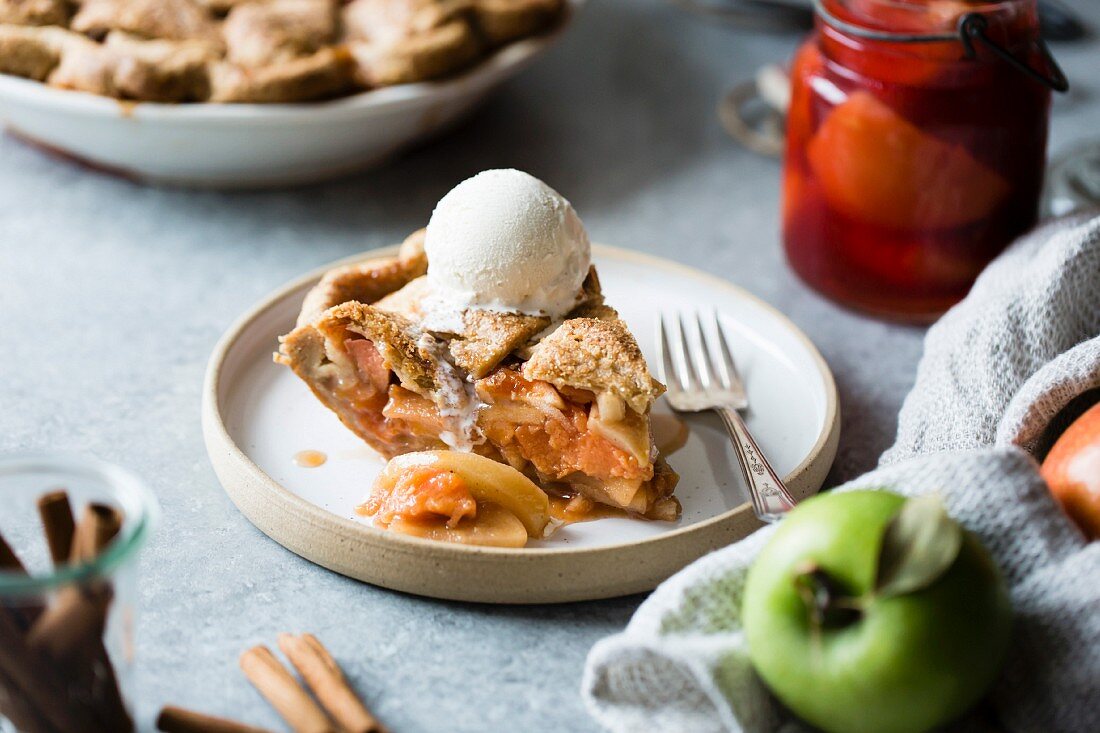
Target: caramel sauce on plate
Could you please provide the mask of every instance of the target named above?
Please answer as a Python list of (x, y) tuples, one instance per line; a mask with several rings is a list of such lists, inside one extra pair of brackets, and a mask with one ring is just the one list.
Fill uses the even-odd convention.
[(609, 518), (626, 518), (631, 516), (628, 512), (619, 508), (598, 504), (582, 496), (561, 496), (550, 494), (549, 499), (551, 516), (565, 524), (577, 523)]
[(324, 464), (327, 460), (327, 455), (321, 451), (311, 450), (303, 450), (295, 454), (293, 458), (295, 465), (305, 468), (315, 468)]

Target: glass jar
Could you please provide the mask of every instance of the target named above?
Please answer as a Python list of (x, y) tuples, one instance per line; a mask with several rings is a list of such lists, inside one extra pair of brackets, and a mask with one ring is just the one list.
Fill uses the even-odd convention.
[[(0, 458), (0, 656), (0, 729), (33, 733), (63, 731), (122, 733), (133, 729), (133, 719), (125, 701), (134, 659), (133, 628), (135, 614), (137, 554), (147, 538), (158, 514), (156, 500), (139, 479), (115, 466), (90, 459), (41, 455)], [(39, 500), (45, 495), (68, 500), (53, 501), (49, 512), (39, 508)]]
[(1036, 221), (1044, 170), (1051, 88), (1065, 89), (1064, 78), (1039, 38), (1036, 0), (1012, 0), (978, 3), (961, 0), (818, 0), (816, 30), (793, 58), (783, 189), (783, 233), (788, 262), (807, 284), (842, 304), (886, 317), (919, 322), (932, 320), (961, 298), (986, 264)]

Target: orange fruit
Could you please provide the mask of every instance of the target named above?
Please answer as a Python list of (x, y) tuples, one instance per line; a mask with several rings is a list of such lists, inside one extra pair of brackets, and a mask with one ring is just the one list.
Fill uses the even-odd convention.
[(1097, 404), (1080, 416), (1059, 438), (1042, 464), (1041, 473), (1054, 495), (1069, 515), (1091, 540), (1100, 538), (1100, 404)]

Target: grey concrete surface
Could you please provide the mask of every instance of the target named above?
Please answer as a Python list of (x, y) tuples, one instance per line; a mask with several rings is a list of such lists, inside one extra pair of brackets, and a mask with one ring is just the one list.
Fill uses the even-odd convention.
[[(494, 607), (438, 602), (381, 590), (336, 576), (285, 551), (253, 528), (224, 496), (207, 461), (199, 428), (199, 394), (206, 359), (219, 334), (245, 307), (279, 284), (326, 261), (396, 241), (425, 222), (435, 201), (456, 182), (484, 168), (510, 166), (526, 169), (565, 193), (579, 210), (595, 240), (668, 256), (716, 272), (780, 307), (812, 337), (837, 375), (845, 416), (833, 482), (868, 470), (893, 437), (897, 410), (913, 379), (924, 331), (872, 321), (832, 306), (803, 287), (785, 266), (778, 238), (778, 163), (747, 152), (725, 136), (713, 114), (718, 94), (763, 63), (788, 58), (798, 35), (757, 35), (703, 22), (656, 0), (597, 0), (589, 4), (564, 42), (451, 135), (366, 175), (298, 190), (227, 194), (148, 188), (77, 167), (8, 138), (0, 139), (0, 450), (59, 449), (90, 453), (131, 467), (149, 481), (163, 504), (166, 520), (143, 558), (136, 697), (144, 730), (161, 704), (174, 702), (280, 729), (279, 721), (237, 671), (238, 652), (283, 630), (313, 630), (334, 650), (374, 710), (397, 733), (492, 731), (592, 731), (577, 693), (584, 656), (593, 641), (624, 626), (640, 597), (555, 607)], [(1055, 46), (1076, 88), (1054, 106), (1052, 153), (1100, 130), (1096, 41)], [(1073, 4), (1100, 29), (1100, 5), (1081, 0)]]

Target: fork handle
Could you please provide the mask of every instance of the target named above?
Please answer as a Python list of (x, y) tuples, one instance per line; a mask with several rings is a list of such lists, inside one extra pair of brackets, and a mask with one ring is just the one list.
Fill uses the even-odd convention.
[(742, 472), (748, 486), (754, 510), (758, 518), (765, 522), (775, 522), (782, 518), (785, 513), (794, 507), (795, 502), (753, 438), (745, 422), (737, 410), (729, 407), (713, 408), (720, 416), (733, 442)]

